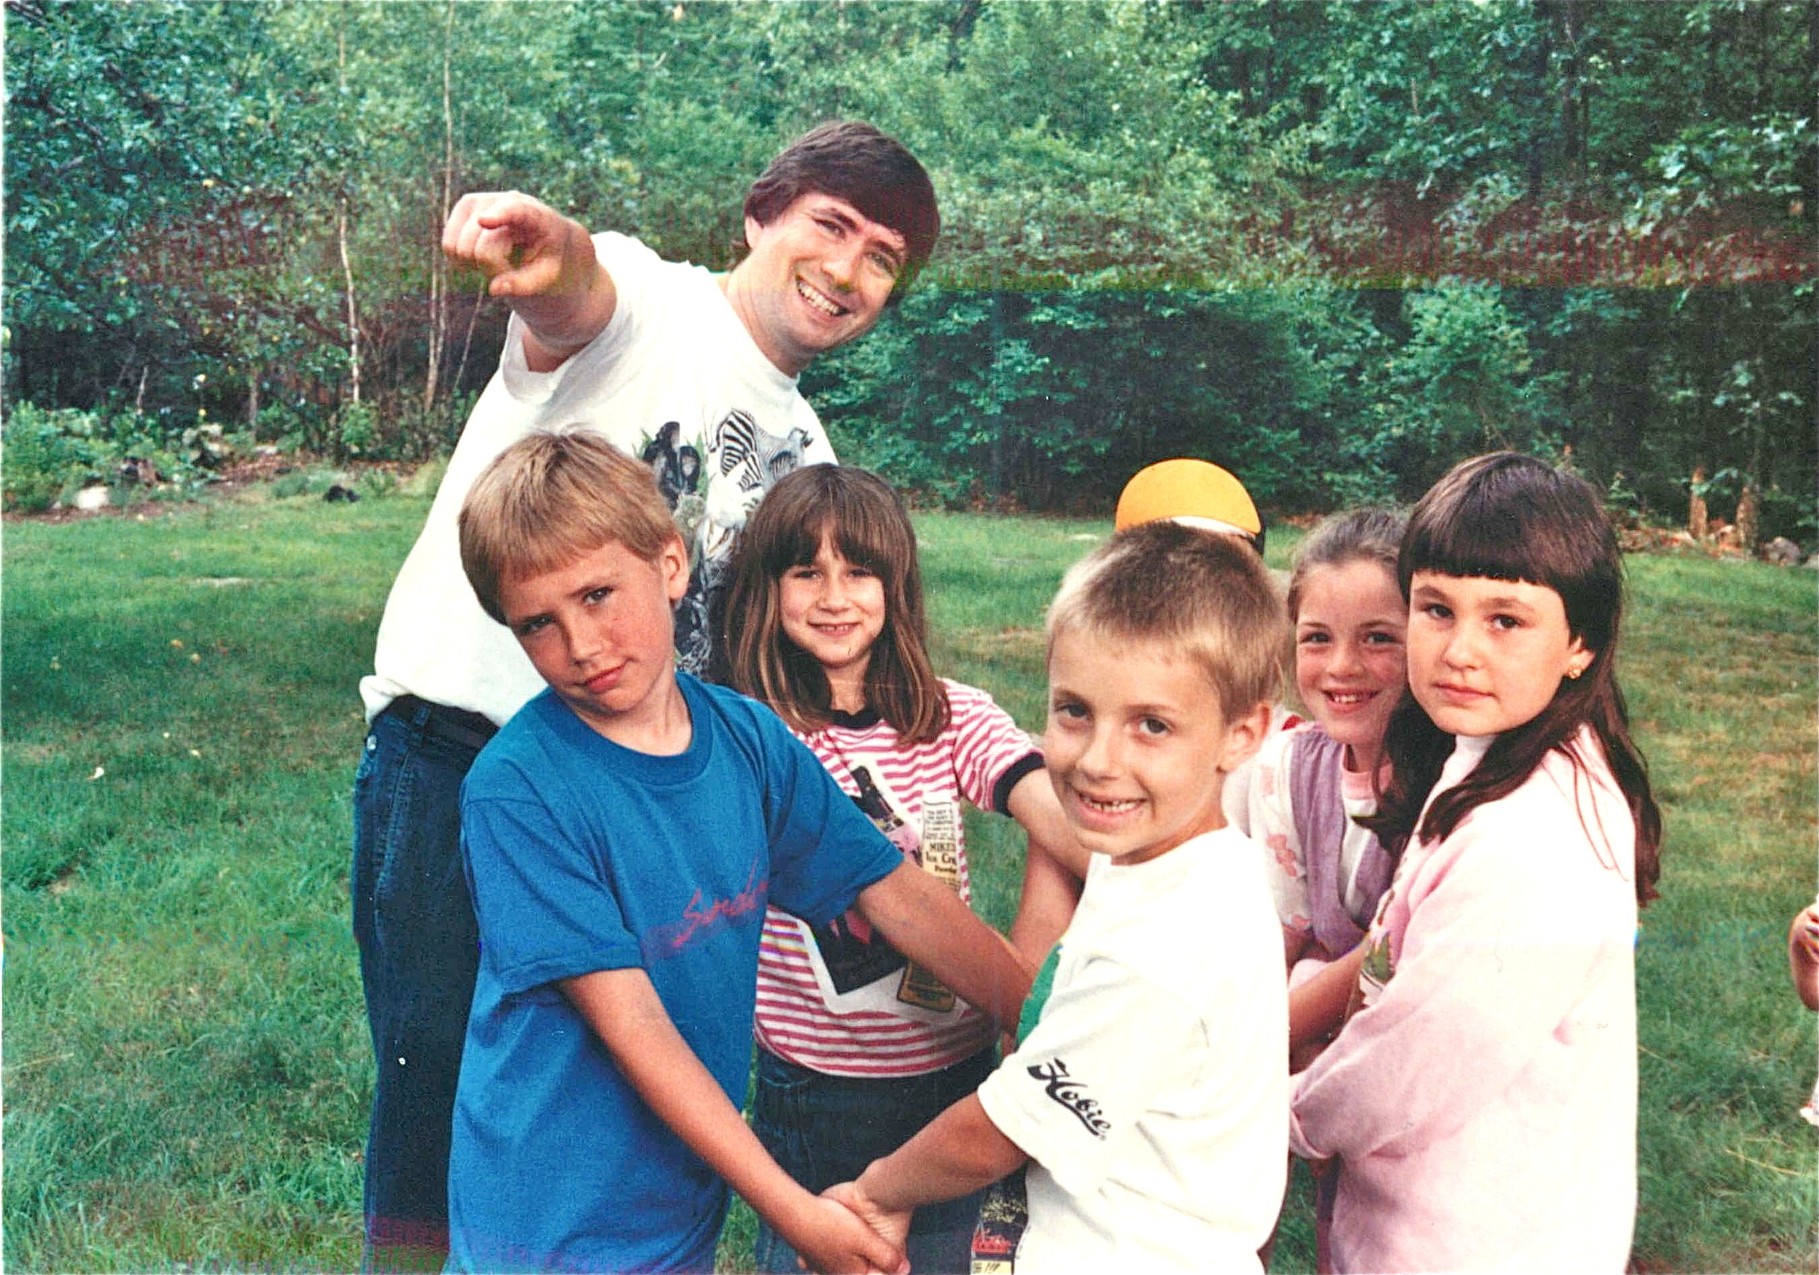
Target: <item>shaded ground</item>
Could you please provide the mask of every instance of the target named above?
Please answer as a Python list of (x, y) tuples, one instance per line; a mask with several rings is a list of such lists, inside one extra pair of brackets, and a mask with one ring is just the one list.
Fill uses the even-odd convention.
[(214, 479), (189, 497), (175, 493), (171, 484), (162, 483), (152, 486), (128, 486), (104, 507), (91, 510), (60, 506), (44, 511), (25, 513), (7, 509), (3, 520), (62, 523), (100, 517), (155, 517), (206, 498), (234, 495), (293, 474), (337, 474), (344, 483), (353, 484), (363, 475), (376, 472), (389, 473), (401, 483), (418, 467), (414, 464), (388, 461), (357, 462), (335, 465), (307, 453), (239, 456), (223, 462)]

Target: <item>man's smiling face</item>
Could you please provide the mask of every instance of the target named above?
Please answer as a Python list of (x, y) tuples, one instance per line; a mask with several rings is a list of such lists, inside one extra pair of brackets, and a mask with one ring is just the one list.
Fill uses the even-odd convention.
[(812, 191), (797, 198), (768, 224), (747, 217), (746, 232), (750, 253), (725, 281), (728, 299), (766, 358), (788, 375), (796, 376), (816, 357), (862, 335), (875, 324), (906, 261), (906, 240), (900, 233), (867, 218), (844, 199)]

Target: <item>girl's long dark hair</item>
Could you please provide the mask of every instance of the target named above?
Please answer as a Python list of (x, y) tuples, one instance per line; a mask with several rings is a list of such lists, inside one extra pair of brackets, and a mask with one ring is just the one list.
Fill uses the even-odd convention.
[(817, 464), (799, 469), (779, 480), (763, 497), (736, 543), (724, 633), (732, 687), (770, 705), (791, 727), (807, 734), (824, 729), (832, 720), (831, 690), (822, 666), (787, 637), (781, 625), (780, 582), (786, 570), (813, 562), (826, 534), (848, 561), (867, 568), (882, 581), (885, 600), (885, 625), (871, 648), (865, 678), (865, 703), (893, 727), (904, 744), (931, 742), (947, 727), (951, 715), (945, 691), (927, 655), (927, 626), (915, 536), (906, 510), (896, 492), (878, 476), (854, 467)]
[(1596, 734), (1635, 822), (1635, 886), (1639, 904), (1657, 895), (1661, 822), (1644, 761), (1631, 739), (1625, 702), (1614, 672), (1624, 593), (1620, 549), (1597, 492), (1587, 482), (1530, 457), (1504, 452), (1472, 458), (1456, 466), (1420, 500), (1411, 515), (1398, 560), (1398, 578), (1406, 600), (1415, 571), (1526, 582), (1551, 587), (1562, 598), (1569, 630), (1594, 656), (1579, 679), (1563, 679), (1551, 702), (1533, 720), (1499, 735), (1471, 774), (1421, 813), (1455, 740), (1437, 728), (1413, 697), (1405, 697), (1390, 719), (1385, 746), (1392, 765), (1391, 781), (1374, 816), (1360, 820), (1397, 856), (1413, 835), (1428, 840), (1447, 837), (1476, 806), (1500, 799), (1520, 787), (1551, 751), (1560, 750), (1581, 770), (1585, 765), (1572, 746), (1582, 726)]

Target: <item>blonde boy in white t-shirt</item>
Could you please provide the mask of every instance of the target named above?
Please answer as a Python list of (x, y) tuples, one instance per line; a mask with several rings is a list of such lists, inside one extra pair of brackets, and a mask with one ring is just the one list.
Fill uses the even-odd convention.
[(1047, 768), (1072, 829), (1093, 855), (1079, 909), (1048, 964), (1053, 988), (1018, 1048), (980, 1088), (853, 1182), (828, 1191), (899, 1244), (915, 1207), (976, 1190), (1028, 1162), (1029, 1221), (1015, 1259), (1019, 1275), (1058, 1270), (1255, 1271), (1282, 1197), (1286, 1160), (1286, 1007), (1280, 934), (1258, 852), (1223, 816), (1220, 791), (1226, 774), (1254, 753), (1268, 726), (1285, 636), (1282, 603), (1256, 553), (1232, 540), (1158, 522), (1119, 534), (1070, 572), (1048, 616), (1049, 719), (1043, 736)]

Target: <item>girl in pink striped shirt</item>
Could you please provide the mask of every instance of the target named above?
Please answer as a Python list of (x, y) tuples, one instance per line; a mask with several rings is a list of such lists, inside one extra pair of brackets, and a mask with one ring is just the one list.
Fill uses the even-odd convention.
[(1459, 464), (1413, 510), (1397, 567), (1410, 610), (1406, 650), (1412, 698), (1393, 713), (1387, 737), (1393, 779), (1369, 825), (1401, 857), (1369, 933), (1355, 1012), (1329, 1048), (1295, 1082), (1290, 1140), (1298, 1155), (1339, 1168), (1327, 1268), (1342, 1271), (1622, 1271), (1627, 1263), (1636, 1202), (1637, 1055), (1634, 962), (1637, 907), (1655, 895), (1661, 822), (1614, 674), (1621, 610), (1621, 564), (1615, 535), (1590, 484), (1529, 457), (1501, 452)]
[[(920, 865), (970, 899), (961, 802), (1015, 817), (1037, 842), (1071, 840), (1036, 747), (985, 691), (936, 677), (931, 667), (914, 531), (900, 499), (884, 481), (860, 469), (815, 465), (778, 481), (756, 510), (739, 540), (726, 620), (732, 686), (769, 704), (891, 840)], [(753, 1124), (768, 1151), (807, 1188), (817, 1191), (856, 1177), (872, 1160), (890, 1152), (956, 1100), (970, 1094), (993, 1068), (990, 1022), (875, 936), (855, 914), (819, 928), (772, 908), (766, 917), (760, 951), (755, 1029), (759, 1048)], [(977, 1197), (918, 1212), (908, 1251), (913, 1270), (967, 1270)], [(781, 1238), (761, 1225), (755, 1255), (759, 1271), (794, 1273), (797, 1256)]]

